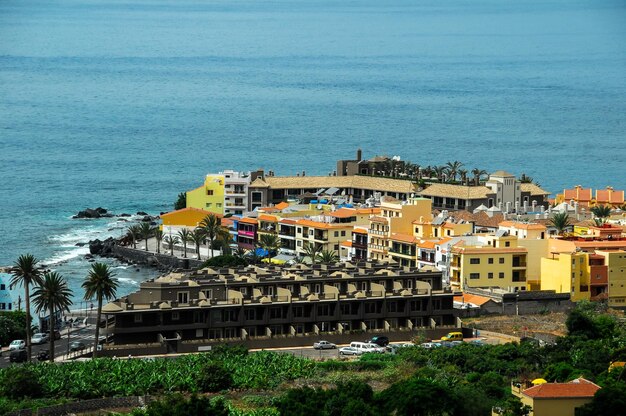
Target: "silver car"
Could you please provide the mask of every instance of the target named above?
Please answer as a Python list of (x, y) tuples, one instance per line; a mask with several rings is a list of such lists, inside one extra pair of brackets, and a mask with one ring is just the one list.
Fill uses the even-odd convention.
[(351, 347), (347, 346), (349, 347), (343, 347), (339, 349), (339, 354), (342, 355), (351, 355), (355, 356), (363, 354), (361, 353), (363, 352), (357, 349), (358, 348)]
[(334, 349), (336, 348), (336, 344), (331, 343), (327, 341), (317, 341), (319, 342), (315, 342), (313, 346), (315, 350), (316, 349)]
[(31, 340), (31, 344), (42, 344), (46, 343), (49, 339), (49, 338), (48, 334), (42, 333), (36, 333), (32, 336)]

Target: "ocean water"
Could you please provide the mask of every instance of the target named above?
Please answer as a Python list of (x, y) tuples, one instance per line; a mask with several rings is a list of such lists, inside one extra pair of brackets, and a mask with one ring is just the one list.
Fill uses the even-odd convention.
[[(626, 3), (622, 0), (483, 0), (294, 1), (105, 0), (3, 0), (0, 4), (0, 266), (12, 263), (20, 253), (31, 252), (67, 276), (78, 300), (82, 295), (79, 285), (89, 266), (76, 243), (122, 233), (125, 224), (109, 219), (93, 221), (69, 219), (81, 208), (103, 206), (117, 213), (143, 210), (154, 213), (170, 209), (179, 192), (199, 185), (204, 174), (227, 168), (245, 170), (263, 167), (284, 175), (306, 170), (308, 174), (326, 174), (334, 169), (335, 159), (352, 157), (359, 146), (367, 157), (379, 154), (395, 155), (428, 166), (460, 159), (468, 169), (505, 170), (533, 177), (553, 193), (574, 185), (626, 188)], [(112, 263), (122, 281), (120, 292), (128, 292), (154, 273)]]

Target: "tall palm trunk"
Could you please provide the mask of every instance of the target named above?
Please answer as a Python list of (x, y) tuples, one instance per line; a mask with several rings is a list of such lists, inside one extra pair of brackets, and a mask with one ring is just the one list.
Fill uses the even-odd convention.
[(102, 295), (103, 294), (99, 293), (98, 298), (98, 304), (97, 315), (95, 331), (95, 337), (93, 353), (92, 357), (93, 359), (97, 358), (97, 352), (99, 341), (100, 324), (102, 305)]
[(24, 286), (25, 290), (25, 298), (26, 320), (26, 335), (27, 355), (27, 359), (29, 363), (31, 360), (31, 355), (32, 351), (31, 344), (31, 323), (30, 304), (30, 300), (29, 285), (25, 282)]
[(214, 242), (213, 238), (210, 238), (209, 244), (210, 242), (209, 254), (212, 259), (213, 256), (213, 240)]
[(49, 305), (50, 314), (49, 325), (49, 358), (50, 362), (54, 362), (54, 346), (55, 336), (54, 338), (55, 330), (55, 323), (54, 308), (54, 304), (51, 302)]

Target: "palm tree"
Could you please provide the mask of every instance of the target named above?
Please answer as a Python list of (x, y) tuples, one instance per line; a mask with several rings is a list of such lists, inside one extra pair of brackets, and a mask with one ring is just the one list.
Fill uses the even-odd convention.
[(590, 209), (594, 216), (598, 218), (602, 224), (606, 223), (607, 218), (609, 218), (611, 214), (611, 207), (607, 205), (596, 205)]
[(277, 251), (280, 247), (281, 243), (279, 237), (275, 234), (261, 234), (257, 245), (262, 248), (268, 252), (268, 258), (271, 263), (272, 256), (271, 251)]
[(131, 239), (133, 244), (133, 248), (136, 249), (136, 240), (140, 238), (141, 234), (141, 226), (137, 224), (130, 226), (127, 231)]
[(216, 214), (209, 214), (201, 221), (200, 226), (205, 230), (205, 234), (208, 239), (210, 243), (210, 248), (209, 252), (211, 257), (213, 256), (213, 245), (214, 241), (218, 236), (222, 229), (221, 220)]
[(177, 234), (179, 238), (183, 245), (183, 257), (187, 258), (187, 250), (186, 252), (187, 246), (187, 242), (189, 242), (190, 238), (191, 231), (190, 230), (186, 228), (182, 228)]
[(26, 332), (27, 356), (29, 362), (31, 358), (31, 325), (30, 302), (30, 285), (39, 286), (42, 282), (41, 273), (37, 266), (38, 260), (31, 254), (20, 255), (15, 263), (12, 273), (10, 284), (11, 289), (18, 286), (24, 286), (26, 317)]
[(305, 257), (309, 257), (311, 259), (311, 263), (314, 264), (318, 258), (322, 249), (322, 245), (318, 246), (314, 244), (310, 243), (306, 243), (303, 248), (303, 252), (305, 256)]
[(548, 224), (552, 226), (557, 230), (557, 235), (561, 235), (564, 231), (571, 223), (569, 215), (565, 212), (561, 213), (555, 213), (549, 220)]
[(145, 251), (148, 251), (148, 240), (151, 235), (152, 235), (153, 231), (153, 229), (149, 222), (142, 222), (139, 228), (140, 228), (140, 234), (145, 241)]
[(200, 260), (201, 259), (200, 254), (200, 247), (203, 241), (204, 241), (205, 235), (204, 229), (199, 227), (197, 227), (193, 230), (194, 231), (189, 233), (188, 237), (188, 241), (193, 242), (195, 246), (196, 256), (197, 254), (197, 259)]
[(459, 169), (458, 172), (462, 184), (466, 184), (467, 180), (467, 178), (468, 170), (464, 169)]
[(230, 254), (231, 251), (230, 244), (232, 241), (232, 236), (229, 231), (226, 227), (221, 227), (216, 238), (216, 239), (220, 244), (222, 248), (223, 252), (223, 254)]
[(174, 256), (174, 249), (175, 245), (179, 243), (180, 239), (176, 236), (166, 236), (163, 241), (165, 242), (168, 247), (170, 251), (171, 256)]
[(488, 173), (487, 171), (480, 169), (476, 168), (471, 171), (474, 177), (474, 182), (477, 187), (480, 183), (481, 178), (483, 175), (487, 175)]
[(336, 263), (339, 261), (339, 257), (335, 251), (331, 250), (324, 250), (320, 253), (319, 258), (320, 262), (324, 264), (329, 264)]
[(50, 331), (49, 344), (49, 358), (52, 363), (54, 360), (54, 345), (55, 313), (58, 311), (69, 311), (71, 301), (72, 291), (68, 288), (66, 280), (57, 272), (50, 272), (44, 274), (39, 286), (33, 291), (33, 300), (37, 313), (44, 311), (49, 311), (49, 327)]
[(434, 172), (439, 182), (443, 182), (444, 175), (446, 174), (446, 168), (443, 166), (435, 166), (433, 169), (433, 174)]
[(97, 315), (95, 333), (94, 348), (92, 357), (96, 359), (97, 353), (97, 349), (99, 341), (99, 332), (101, 319), (102, 305), (103, 299), (109, 300), (115, 298), (118, 285), (118, 281), (112, 277), (116, 276), (107, 265), (102, 263), (94, 263), (82, 285), (85, 290), (84, 300), (88, 300), (96, 297), (97, 301)]
[(451, 162), (447, 162), (446, 167), (447, 173), (448, 171), (449, 176), (448, 180), (451, 181), (455, 181), (456, 179), (457, 174), (459, 170), (463, 165), (464, 164), (459, 161), (455, 161)]
[(156, 249), (157, 253), (161, 254), (160, 253), (161, 247), (161, 241), (163, 240), (163, 236), (164, 236), (163, 232), (160, 228), (156, 228), (154, 233), (156, 241), (157, 246)]

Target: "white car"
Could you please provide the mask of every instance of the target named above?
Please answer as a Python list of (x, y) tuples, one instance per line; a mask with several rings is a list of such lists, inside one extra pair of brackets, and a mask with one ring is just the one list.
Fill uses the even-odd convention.
[(46, 343), (49, 339), (49, 338), (48, 334), (42, 333), (36, 333), (32, 336), (31, 340), (31, 344), (41, 344)]
[(353, 347), (348, 347), (343, 347), (339, 349), (339, 354), (342, 355), (351, 355), (355, 356), (363, 354), (361, 353), (363, 352), (358, 349)]
[(373, 343), (369, 343), (368, 345), (367, 343), (368, 351), (368, 352), (379, 353), (384, 353), (386, 350), (386, 348)]
[(315, 350), (316, 349), (334, 349), (336, 348), (336, 344), (331, 343), (327, 341), (317, 341), (319, 342), (315, 342), (313, 346)]
[(26, 346), (26, 344), (24, 340), (13, 340), (9, 345), (9, 351), (18, 350), (24, 349)]

